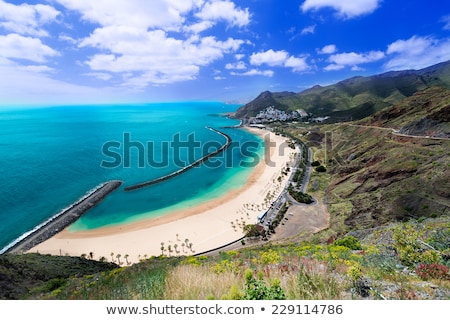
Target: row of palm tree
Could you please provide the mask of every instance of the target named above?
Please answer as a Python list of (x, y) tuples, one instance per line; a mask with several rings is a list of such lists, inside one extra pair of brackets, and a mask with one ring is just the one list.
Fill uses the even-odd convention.
[[(167, 252), (169, 253), (169, 257), (175, 250), (176, 255), (177, 254), (181, 252), (178, 249), (178, 244), (176, 243), (172, 245), (170, 244), (169, 244), (166, 249), (164, 242), (161, 242), (161, 255), (164, 255), (166, 251)], [(187, 253), (187, 249), (189, 249), (192, 253), (196, 252), (193, 249), (193, 243), (189, 241), (190, 240), (186, 238), (181, 244), (182, 249), (183, 253)], [(178, 234), (175, 236), (177, 237), (177, 241), (181, 241)]]
[[(124, 262), (119, 260), (123, 256), (119, 253), (115, 255), (115, 259), (116, 258), (119, 265), (123, 265)], [(125, 260), (127, 265), (128, 265), (132, 264), (128, 261), (129, 255), (130, 254), (125, 254), (124, 257)], [(111, 259), (112, 260), (110, 261), (115, 262), (114, 257), (114, 253), (112, 252), (110, 253)]]

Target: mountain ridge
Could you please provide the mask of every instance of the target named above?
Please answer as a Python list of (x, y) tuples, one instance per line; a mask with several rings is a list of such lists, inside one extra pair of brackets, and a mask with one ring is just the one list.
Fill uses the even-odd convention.
[(234, 117), (240, 119), (248, 119), (255, 116), (259, 112), (270, 106), (285, 111), (290, 110), (303, 109), (317, 116), (329, 116), (335, 120), (361, 119), (411, 96), (418, 91), (437, 85), (450, 88), (450, 60), (417, 70), (409, 70), (391, 71), (370, 76), (355, 76), (327, 86), (316, 85), (298, 93), (286, 91), (276, 92), (264, 91), (251, 101), (241, 107), (235, 112)]

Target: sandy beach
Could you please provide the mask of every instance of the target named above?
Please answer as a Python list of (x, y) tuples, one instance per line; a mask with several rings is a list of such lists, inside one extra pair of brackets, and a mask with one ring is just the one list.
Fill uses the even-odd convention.
[(127, 265), (148, 257), (162, 255), (190, 255), (207, 251), (239, 239), (243, 236), (242, 228), (244, 224), (253, 224), (257, 222), (257, 217), (282, 191), (289, 176), (282, 175), (282, 171), (286, 164), (293, 162), (293, 155), (299, 151), (289, 148), (284, 137), (278, 136), (268, 130), (255, 128), (245, 128), (271, 142), (266, 144), (266, 155), (253, 170), (244, 186), (236, 189), (219, 198), (207, 202), (198, 206), (174, 212), (165, 216), (123, 225), (78, 232), (71, 232), (66, 229), (28, 251), (46, 254), (80, 256), (85, 253), (88, 257), (92, 252), (94, 259), (104, 258)]

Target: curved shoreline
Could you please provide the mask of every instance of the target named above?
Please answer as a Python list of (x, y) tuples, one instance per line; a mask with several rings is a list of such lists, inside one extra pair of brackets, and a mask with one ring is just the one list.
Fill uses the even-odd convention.
[(29, 250), (39, 244), (49, 239), (77, 220), (80, 216), (103, 200), (108, 195), (121, 186), (122, 181), (118, 180), (113, 180), (101, 184), (81, 198), (60, 212), (21, 237), (4, 248), (0, 254), (20, 252)]
[[(67, 228), (50, 239), (38, 245), (27, 252), (38, 252), (44, 254), (78, 256), (92, 251), (96, 257), (107, 257), (112, 253), (128, 254), (128, 260), (132, 263), (139, 262), (144, 256), (156, 256), (161, 255), (162, 242), (168, 255), (168, 245), (175, 249), (177, 243), (179, 250), (173, 253), (179, 255), (191, 254), (204, 252), (230, 243), (242, 237), (241, 223), (250, 224), (255, 223), (260, 212), (257, 206), (263, 204), (269, 191), (276, 199), (282, 191), (282, 187), (287, 183), (288, 177), (282, 174), (284, 166), (292, 160), (291, 156), (295, 151), (287, 147), (286, 138), (266, 130), (247, 128), (245, 129), (262, 138), (265, 142), (265, 154), (266, 160), (270, 160), (271, 165), (261, 159), (258, 163), (249, 173), (243, 185), (231, 190), (224, 195), (201, 204), (177, 209), (166, 215), (159, 217), (145, 219), (125, 224), (110, 226), (106, 226), (93, 230), (71, 231)], [(184, 238), (194, 245), (188, 248), (180, 246)], [(277, 180), (278, 175), (282, 177), (282, 181)]]
[(231, 144), (232, 140), (230, 136), (211, 127), (206, 128), (210, 130), (221, 135), (226, 138), (226, 143), (216, 150), (208, 154), (188, 165), (183, 168), (176, 171), (155, 179), (141, 183), (140, 183), (124, 188), (124, 191), (130, 191), (143, 188), (164, 181), (181, 174), (194, 167), (214, 156), (226, 150)]

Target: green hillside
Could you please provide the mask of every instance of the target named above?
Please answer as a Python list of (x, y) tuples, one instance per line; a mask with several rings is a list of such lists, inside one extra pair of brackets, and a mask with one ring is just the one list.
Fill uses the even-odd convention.
[(276, 93), (265, 91), (252, 101), (238, 109), (235, 115), (236, 118), (248, 118), (254, 116), (260, 111), (272, 105), (282, 110), (290, 110), (303, 109), (317, 116), (331, 116), (334, 120), (360, 119), (381, 110), (406, 98), (421, 90), (436, 85), (450, 87), (450, 60), (421, 70), (410, 70), (391, 72), (368, 77), (355, 77), (325, 87), (317, 86), (299, 93), (288, 92)]
[[(89, 273), (74, 273), (69, 276), (54, 278), (39, 286), (29, 286), (27, 295), (22, 295), (19, 299), (96, 300), (238, 300), (346, 300), (350, 299), (397, 300), (413, 299), (428, 300), (446, 300), (450, 298), (450, 280), (447, 267), (449, 261), (450, 217), (443, 217), (403, 223), (391, 224), (371, 230), (358, 231), (338, 238), (332, 243), (321, 240), (320, 235), (313, 236), (307, 241), (290, 241), (280, 244), (266, 244), (224, 252), (214, 256), (180, 257), (152, 257), (134, 265)], [(55, 268), (64, 257), (54, 257), (52, 261)], [(14, 268), (14, 258), (8, 258), (11, 262), (10, 270)], [(427, 248), (422, 242), (437, 249)], [(34, 269), (40, 270), (40, 265), (34, 265)], [(402, 240), (411, 241), (412, 246)]]
[(450, 90), (440, 87), (433, 87), (417, 93), (397, 104), (360, 121), (312, 126), (299, 128), (297, 124), (280, 125), (281, 131), (295, 137), (307, 133), (304, 138), (314, 151), (314, 159), (326, 165), (329, 179), (325, 193), (331, 214), (339, 212), (334, 221), (335, 227), (339, 224), (344, 232), (357, 228), (373, 228), (389, 222), (445, 215), (449, 213), (450, 205), (450, 172), (449, 168), (450, 132), (448, 117), (448, 110), (450, 103)]

